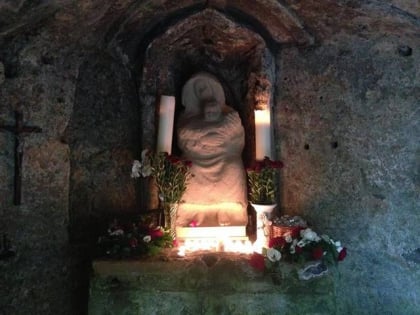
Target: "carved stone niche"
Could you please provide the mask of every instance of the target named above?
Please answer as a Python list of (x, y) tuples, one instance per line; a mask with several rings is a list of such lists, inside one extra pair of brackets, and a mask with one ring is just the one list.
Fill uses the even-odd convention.
[[(183, 106), (181, 100), (182, 87), (193, 74), (205, 71), (215, 76), (222, 85), (226, 98), (226, 104), (238, 112), (245, 130), (245, 146), (243, 152), (243, 161), (246, 166), (255, 158), (255, 134), (254, 109), (271, 109), (273, 105), (273, 88), (275, 80), (275, 60), (272, 54), (283, 44), (301, 44), (306, 41), (310, 41), (298, 21), (292, 17), (284, 7), (277, 3), (274, 7), (266, 8), (266, 13), (272, 17), (278, 16), (271, 23), (265, 22), (260, 10), (256, 16), (239, 2), (234, 5), (239, 7), (229, 7), (223, 2), (212, 1), (200, 11), (191, 11), (189, 15), (185, 14), (174, 23), (173, 14), (171, 21), (166, 24), (164, 19), (160, 24), (167, 28), (152, 38), (148, 37), (143, 44), (143, 53), (138, 55), (136, 62), (139, 66), (139, 96), (142, 113), (142, 147), (155, 148), (156, 142), (159, 99), (161, 95), (172, 95), (176, 96), (175, 119), (175, 127)], [(175, 136), (173, 137), (172, 154), (180, 154)], [(126, 51), (128, 58), (133, 58), (132, 52)], [(146, 201), (149, 207), (157, 206), (152, 202)], [(296, 31), (293, 35), (290, 30)]]
[[(253, 109), (260, 106), (268, 107), (272, 105), (272, 90), (275, 69), (274, 60), (263, 39), (258, 33), (252, 31), (246, 27), (232, 21), (221, 13), (213, 9), (207, 9), (192, 15), (167, 29), (163, 34), (153, 40), (149, 46), (145, 55), (139, 93), (143, 111), (143, 121), (150, 133), (145, 133), (143, 141), (144, 145), (154, 148), (156, 132), (156, 107), (160, 95), (176, 95), (176, 104), (175, 125), (179, 114), (182, 110), (181, 93), (183, 85), (194, 74), (200, 72), (207, 72), (213, 74), (222, 84), (226, 98), (226, 104), (232, 107), (239, 113), (246, 132), (246, 142), (243, 156), (245, 164), (252, 159), (255, 154)], [(172, 152), (179, 153), (175, 137)]]

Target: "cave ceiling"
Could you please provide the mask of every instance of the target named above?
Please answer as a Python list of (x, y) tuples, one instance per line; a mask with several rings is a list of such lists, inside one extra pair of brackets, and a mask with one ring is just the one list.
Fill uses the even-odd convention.
[[(419, 1), (393, 0), (342, 0), (338, 1), (326, 0), (287, 0), (283, 1), (269, 0), (209, 0), (205, 1), (195, 0), (154, 0), (148, 1), (122, 0), (0, 0), (0, 42), (23, 34), (28, 35), (46, 32), (53, 34), (55, 40), (64, 46), (76, 41), (85, 47), (117, 47), (131, 60), (143, 52), (155, 38), (159, 37), (172, 27), (187, 19), (190, 23), (197, 22), (200, 26), (197, 30), (189, 28), (190, 33), (184, 44), (189, 40), (191, 44), (196, 44), (205, 49), (216, 49), (221, 54), (226, 54), (224, 50), (231, 42), (232, 54), (236, 53), (235, 49), (248, 49), (256, 43), (252, 39), (249, 44), (244, 44), (243, 38), (250, 39), (254, 37), (245, 35), (244, 27), (259, 35), (271, 49), (284, 45), (295, 45), (306, 46), (321, 40), (327, 40), (335, 34), (343, 33), (392, 32), (416, 32), (419, 26), (420, 6)], [(199, 21), (197, 14), (208, 9), (215, 10), (240, 27), (223, 29), (221, 25), (214, 25), (213, 20)], [(406, 27), (407, 22), (415, 26), (412, 30)], [(175, 39), (180, 40), (180, 35), (173, 33)], [(394, 18), (391, 25), (390, 16)]]

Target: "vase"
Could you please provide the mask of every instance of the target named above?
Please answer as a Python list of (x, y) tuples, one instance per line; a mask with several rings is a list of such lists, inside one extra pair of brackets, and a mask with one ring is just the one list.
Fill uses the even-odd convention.
[(256, 204), (250, 203), (256, 212), (256, 240), (254, 243), (254, 251), (259, 252), (257, 253), (262, 253), (263, 248), (267, 248), (269, 240), (271, 223), (269, 219), (271, 216), (271, 214), (277, 205), (277, 204), (264, 205), (260, 204)]
[(164, 226), (165, 230), (169, 230), (171, 235), (175, 240), (176, 236), (176, 219), (177, 215), (178, 203), (165, 203), (163, 204), (164, 218)]

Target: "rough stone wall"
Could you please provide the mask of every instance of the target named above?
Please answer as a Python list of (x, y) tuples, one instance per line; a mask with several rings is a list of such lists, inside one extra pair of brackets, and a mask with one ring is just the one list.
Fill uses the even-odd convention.
[[(419, 262), (420, 235), (416, 232), (420, 223), (419, 175), (420, 95), (419, 83), (420, 73), (420, 42), (418, 36), (389, 34), (377, 28), (372, 34), (352, 35), (338, 34), (313, 49), (284, 49), (278, 57), (279, 64), (276, 118), (277, 149), (286, 166), (283, 171), (281, 192), (283, 209), (285, 213), (302, 215), (317, 228), (342, 241), (348, 248), (349, 257), (340, 267), (342, 285), (337, 288), (339, 313), (366, 314), (416, 314), (420, 306), (419, 285), (420, 281)], [(412, 47), (412, 55), (405, 56), (403, 45)]]
[(69, 144), (71, 152), (70, 164), (71, 168), (70, 193), (70, 233), (73, 240), (85, 241), (91, 238), (95, 239), (107, 227), (100, 223), (107, 223), (111, 217), (118, 214), (138, 212), (140, 200), (136, 196), (136, 181), (130, 178), (132, 159), (139, 158), (141, 137), (140, 108), (136, 91), (135, 80), (127, 69), (103, 52), (96, 52), (86, 58), (80, 69), (75, 95), (75, 101), (69, 125), (66, 131), (66, 139)]
[[(9, 133), (0, 133), (0, 231), (7, 234), (16, 252), (15, 257), (0, 261), (0, 304), (1, 314), (59, 314), (63, 309), (70, 310), (74, 301), (71, 296), (76, 282), (73, 271), (78, 262), (72, 259), (67, 230), (68, 221), (69, 165), (69, 146), (61, 140), (72, 110), (74, 91), (74, 81), (77, 74), (77, 60), (68, 56), (65, 50), (60, 47), (50, 45), (52, 38), (46, 32), (15, 37), (0, 48), (1, 58), (5, 65), (5, 79), (0, 88), (0, 119), (2, 124), (14, 125), (13, 110), (22, 110), (25, 125), (42, 127), (42, 132), (25, 136), (23, 144), (22, 185), (22, 205), (13, 206), (13, 186), (14, 136)], [(65, 294), (53, 294), (61, 291)]]

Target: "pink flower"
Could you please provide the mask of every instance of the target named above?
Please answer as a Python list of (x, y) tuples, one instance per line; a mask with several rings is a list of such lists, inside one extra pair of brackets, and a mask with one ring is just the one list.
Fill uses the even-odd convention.
[(192, 220), (189, 224), (190, 227), (197, 227), (198, 226), (198, 222), (196, 220)]

